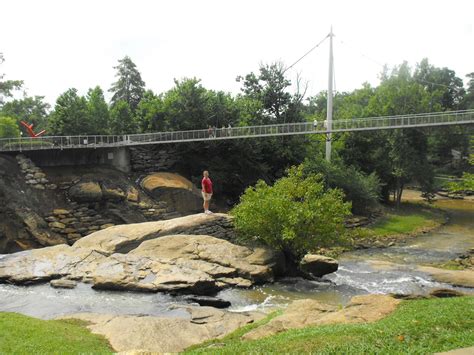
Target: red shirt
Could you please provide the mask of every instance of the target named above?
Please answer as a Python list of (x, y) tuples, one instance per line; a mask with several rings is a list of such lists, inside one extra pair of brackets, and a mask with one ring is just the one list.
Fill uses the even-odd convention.
[(213, 192), (212, 186), (212, 182), (209, 177), (204, 177), (202, 180), (201, 185), (202, 183), (202, 190), (206, 193), (212, 194)]

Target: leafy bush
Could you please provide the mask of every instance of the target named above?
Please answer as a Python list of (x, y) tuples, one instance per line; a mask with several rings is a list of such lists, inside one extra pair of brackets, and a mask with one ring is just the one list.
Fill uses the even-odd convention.
[(283, 251), (291, 261), (296, 262), (307, 252), (318, 247), (324, 247), (336, 244), (344, 235), (343, 221), (350, 212), (351, 204), (343, 201), (343, 192), (338, 189), (326, 189), (320, 175), (312, 174), (304, 176), (302, 167), (292, 167), (288, 172), (288, 176), (277, 180), (273, 186), (269, 186), (263, 181), (259, 181), (255, 187), (249, 187), (241, 197), (240, 202), (230, 213), (235, 216), (234, 224), (240, 236), (247, 240), (255, 240)]
[(462, 180), (459, 182), (450, 182), (447, 184), (448, 188), (451, 193), (460, 193), (467, 192), (472, 193), (474, 190), (474, 174), (473, 174), (466, 172), (462, 174)]
[(377, 204), (380, 195), (381, 183), (375, 172), (368, 175), (360, 171), (356, 168), (352, 166), (346, 166), (340, 161), (336, 161), (328, 162), (322, 159), (319, 158), (315, 159), (307, 159), (304, 164), (304, 172), (308, 174), (322, 174), (327, 188), (339, 188), (343, 190), (345, 195), (345, 200), (352, 202), (352, 212), (356, 214), (366, 214), (371, 208)]

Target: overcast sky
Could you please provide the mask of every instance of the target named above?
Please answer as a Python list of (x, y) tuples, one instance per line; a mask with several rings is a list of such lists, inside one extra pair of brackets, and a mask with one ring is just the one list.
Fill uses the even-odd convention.
[[(399, 1), (317, 1), (289, 0), (285, 1), (243, 0), (176, 0), (172, 1), (122, 0), (0, 0), (0, 49), (6, 60), (0, 71), (6, 73), (6, 79), (23, 79), (29, 95), (44, 95), (49, 103), (54, 103), (58, 95), (74, 86), (84, 95), (88, 88), (99, 85), (106, 91), (114, 80), (114, 67), (120, 58), (129, 55), (137, 66), (147, 87), (158, 93), (172, 88), (174, 78), (198, 77), (206, 88), (237, 93), (241, 85), (235, 81), (236, 76), (258, 70), (259, 63), (268, 63), (280, 60), (290, 65), (325, 36), (332, 25), (336, 36), (334, 40), (336, 87), (338, 91), (352, 90), (367, 81), (375, 85), (383, 64), (396, 65), (406, 60), (413, 66), (426, 56), (433, 65), (452, 68), (464, 80), (467, 73), (474, 72), (474, 0)], [(328, 40), (288, 72), (291, 80), (299, 73), (309, 82), (308, 94), (313, 95), (327, 87)]]

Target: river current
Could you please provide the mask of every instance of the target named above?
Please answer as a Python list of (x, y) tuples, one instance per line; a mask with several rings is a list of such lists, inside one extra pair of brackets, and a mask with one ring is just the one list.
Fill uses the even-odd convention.
[[(345, 304), (354, 295), (372, 293), (425, 294), (436, 288), (454, 288), (449, 285), (432, 281), (430, 276), (416, 270), (416, 265), (451, 260), (467, 250), (474, 247), (474, 201), (442, 200), (437, 202), (437, 206), (449, 211), (450, 221), (436, 231), (411, 239), (403, 245), (383, 248), (360, 250), (344, 254), (339, 259), (340, 266), (337, 272), (324, 277), (319, 281), (310, 281), (299, 278), (287, 278), (274, 283), (247, 289), (228, 289), (220, 292), (217, 296), (232, 302), (231, 311), (268, 310), (278, 307), (283, 307), (295, 299), (310, 298), (333, 304)], [(46, 319), (66, 314), (82, 312), (147, 315), (185, 316), (184, 312), (173, 306), (186, 303), (182, 298), (160, 293), (155, 294), (111, 291), (95, 291), (87, 284), (80, 284), (74, 289), (55, 289), (46, 284), (26, 287), (0, 284), (0, 311), (15, 312)], [(377, 267), (377, 262), (387, 262), (405, 265), (404, 270), (396, 270)], [(470, 293), (474, 289), (455, 288)]]

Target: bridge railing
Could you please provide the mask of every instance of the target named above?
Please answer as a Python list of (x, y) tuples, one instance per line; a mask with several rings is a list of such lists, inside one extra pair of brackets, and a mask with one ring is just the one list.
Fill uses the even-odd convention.
[(13, 151), (34, 150), (57, 149), (93, 148), (104, 147), (113, 147), (126, 144), (127, 140), (126, 136), (120, 135), (94, 135), (92, 136), (59, 136), (27, 137), (0, 139), (0, 151)]
[(332, 121), (331, 127), (327, 127), (325, 121), (313, 122), (302, 122), (254, 126), (213, 128), (197, 130), (159, 132), (142, 134), (120, 135), (64, 136), (49, 136), (33, 138), (18, 138), (0, 139), (0, 151), (14, 151), (52, 149), (68, 149), (114, 147), (122, 146), (178, 142), (199, 141), (214, 139), (218, 140), (251, 137), (275, 136), (305, 134), (321, 134), (335, 132), (387, 129), (410, 127), (433, 126), (449, 124), (455, 124), (474, 123), (474, 109), (465, 111), (455, 111), (438, 113), (362, 118)]

